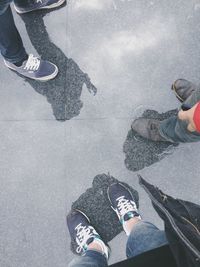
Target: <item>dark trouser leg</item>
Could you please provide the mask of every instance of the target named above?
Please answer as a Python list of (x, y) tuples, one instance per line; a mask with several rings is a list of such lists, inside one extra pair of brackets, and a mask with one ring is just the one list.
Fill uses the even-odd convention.
[(88, 250), (85, 254), (84, 256), (78, 257), (72, 261), (69, 265), (71, 267), (106, 267), (108, 266), (107, 261), (107, 259), (100, 253), (96, 251)]
[(31, 2), (27, 3), (29, 1), (25, 0), (14, 0), (14, 3), (18, 6), (23, 7), (28, 5), (26, 4), (29, 4)]
[(126, 250), (127, 258), (131, 258), (143, 253), (151, 250), (165, 245), (169, 243), (168, 242), (165, 235), (165, 232), (160, 230), (155, 226), (149, 222), (141, 221), (134, 226), (130, 235), (128, 239), (127, 244)]
[[(187, 127), (188, 123), (186, 121), (182, 121), (177, 118), (179, 117), (173, 117), (163, 121), (160, 126), (160, 132), (163, 137), (172, 142), (177, 142), (175, 143), (184, 142), (195, 142), (200, 141), (200, 133), (196, 132), (192, 132), (188, 131)], [(194, 106), (199, 100), (200, 102), (200, 89), (196, 89), (193, 93), (185, 102), (187, 104), (191, 106)]]
[(24, 49), (22, 41), (18, 31), (15, 25), (11, 9), (9, 5), (11, 1), (10, 0), (6, 1), (0, 2), (0, 47), (1, 53), (5, 60), (10, 61), (8, 62), (14, 63), (22, 61), (27, 55), (25, 49)]

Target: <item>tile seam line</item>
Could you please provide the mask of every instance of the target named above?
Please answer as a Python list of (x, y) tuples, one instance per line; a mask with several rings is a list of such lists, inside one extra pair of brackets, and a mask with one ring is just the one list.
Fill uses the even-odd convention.
[(41, 121), (45, 122), (49, 121), (53, 122), (57, 122), (58, 124), (58, 122), (63, 123), (71, 121), (91, 121), (98, 120), (96, 121), (101, 120), (108, 120), (112, 119), (125, 120), (134, 119), (134, 117), (105, 117), (101, 118), (89, 118), (79, 119), (69, 120), (65, 120), (61, 121), (52, 119), (44, 119), (28, 120), (18, 120), (14, 119), (0, 120), (0, 122), (43, 122)]

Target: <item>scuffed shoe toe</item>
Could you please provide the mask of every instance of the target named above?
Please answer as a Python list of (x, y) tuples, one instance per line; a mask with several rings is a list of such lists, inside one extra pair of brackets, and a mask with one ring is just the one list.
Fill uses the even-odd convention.
[(159, 131), (160, 123), (162, 123), (158, 120), (142, 118), (138, 118), (133, 122), (131, 126), (132, 130), (139, 134), (141, 136), (147, 139), (154, 141), (167, 141), (161, 135)]

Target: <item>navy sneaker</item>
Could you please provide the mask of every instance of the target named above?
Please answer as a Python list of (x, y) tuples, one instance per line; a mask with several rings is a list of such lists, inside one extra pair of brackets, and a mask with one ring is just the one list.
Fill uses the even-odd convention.
[(58, 73), (58, 69), (57, 66), (52, 63), (48, 61), (45, 61), (36, 57), (34, 57), (31, 53), (28, 58), (28, 59), (23, 62), (22, 66), (16, 66), (16, 65), (5, 60), (4, 61), (6, 66), (11, 69), (15, 71), (21, 75), (28, 78), (41, 81), (47, 81), (52, 79), (55, 78)]
[(76, 241), (75, 242), (77, 246), (76, 249), (77, 254), (81, 255), (88, 250), (88, 246), (91, 242), (95, 242), (99, 244), (101, 248), (103, 256), (104, 254), (107, 259), (108, 259), (109, 255), (109, 249), (102, 240), (100, 236), (91, 224), (89, 218), (82, 212), (78, 210), (75, 210), (70, 212), (70, 213), (67, 217), (67, 223), (69, 231), (72, 241)]
[(129, 235), (130, 234), (128, 230), (127, 231), (126, 226), (125, 222), (134, 217), (139, 217), (137, 218), (141, 219), (140, 215), (139, 215), (135, 201), (133, 196), (129, 189), (122, 184), (120, 183), (114, 183), (108, 187), (108, 191), (107, 192), (108, 198), (111, 204), (112, 209), (114, 210), (118, 217), (127, 235)]
[(51, 9), (56, 8), (62, 5), (66, 0), (29, 0), (31, 1), (27, 1), (26, 0), (27, 4), (23, 6), (19, 6), (15, 4), (14, 6), (17, 13), (22, 14), (30, 12), (37, 10), (46, 9)]

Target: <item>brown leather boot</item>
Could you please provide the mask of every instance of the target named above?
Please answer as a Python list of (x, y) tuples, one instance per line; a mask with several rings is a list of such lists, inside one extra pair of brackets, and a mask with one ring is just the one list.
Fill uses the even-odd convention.
[(197, 86), (191, 82), (184, 79), (178, 79), (172, 84), (172, 88), (171, 88), (174, 92), (176, 96), (179, 100), (179, 101), (184, 102), (197, 88)]
[(166, 142), (167, 140), (163, 137), (161, 135), (159, 129), (161, 121), (153, 119), (139, 118), (134, 121), (133, 122), (131, 126), (132, 130), (139, 134), (141, 136), (147, 139), (158, 142)]

